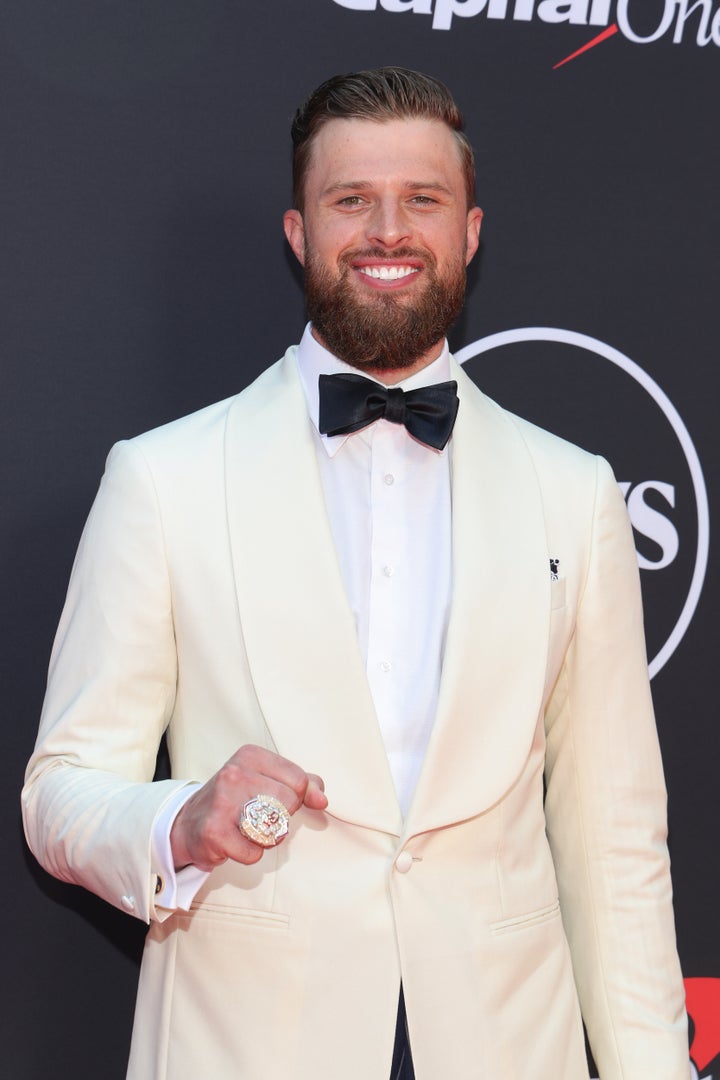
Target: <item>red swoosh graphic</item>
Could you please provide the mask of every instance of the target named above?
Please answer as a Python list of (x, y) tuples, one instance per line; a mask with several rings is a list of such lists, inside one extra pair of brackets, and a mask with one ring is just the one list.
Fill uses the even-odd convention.
[(694, 1023), (695, 1029), (690, 1054), (698, 1070), (701, 1071), (714, 1060), (720, 1052), (720, 978), (685, 978), (685, 982), (687, 1010)]
[(553, 66), (553, 70), (555, 70), (586, 52), (618, 33), (619, 29), (616, 22), (607, 28), (589, 42)]

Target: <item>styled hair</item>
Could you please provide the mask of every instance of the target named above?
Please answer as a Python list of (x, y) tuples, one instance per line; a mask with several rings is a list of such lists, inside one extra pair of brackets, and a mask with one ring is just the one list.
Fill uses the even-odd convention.
[(321, 84), (296, 112), (291, 128), (293, 147), (293, 190), (296, 209), (303, 210), (304, 186), (313, 142), (320, 128), (329, 121), (338, 118), (356, 118), (381, 122), (395, 119), (422, 118), (442, 121), (451, 129), (457, 142), (465, 181), (468, 209), (474, 205), (475, 166), (472, 149), (464, 131), (463, 117), (448, 88), (438, 79), (419, 72), (399, 67), (383, 67), (333, 77)]

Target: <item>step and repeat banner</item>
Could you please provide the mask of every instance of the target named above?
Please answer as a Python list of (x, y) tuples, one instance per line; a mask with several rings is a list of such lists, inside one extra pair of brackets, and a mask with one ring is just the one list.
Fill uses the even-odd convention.
[(301, 336), (304, 323), (301, 277), (282, 235), (281, 214), (290, 205), (289, 122), (296, 107), (314, 86), (331, 74), (390, 63), (422, 69), (447, 81), (464, 111), (478, 166), (477, 200), (485, 212), (480, 255), (470, 270), (468, 303), (450, 342), (474, 381), (506, 407), (610, 459), (625, 495), (635, 532), (645, 602), (649, 660), (668, 785), (678, 941), (687, 986), (693, 1076), (720, 1080), (719, 785), (717, 571), (714, 524), (720, 476), (718, 331), (720, 4), (715, 0), (158, 0), (118, 4), (5, 0), (0, 7), (0, 138), (2, 410), (3, 753), (3, 925), (7, 991), (2, 1015), (4, 1075), (17, 1079), (124, 1076), (144, 926), (37, 869), (24, 847), (17, 800), (24, 766), (34, 741), (49, 652), (77, 542), (111, 443), (237, 392)]

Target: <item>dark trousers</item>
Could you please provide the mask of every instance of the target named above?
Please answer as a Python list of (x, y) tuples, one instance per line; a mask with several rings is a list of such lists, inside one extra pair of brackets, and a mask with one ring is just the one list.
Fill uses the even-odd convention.
[(405, 1007), (403, 989), (401, 984), (394, 1047), (390, 1080), (414, 1080), (415, 1076), (413, 1066), (408, 1033)]

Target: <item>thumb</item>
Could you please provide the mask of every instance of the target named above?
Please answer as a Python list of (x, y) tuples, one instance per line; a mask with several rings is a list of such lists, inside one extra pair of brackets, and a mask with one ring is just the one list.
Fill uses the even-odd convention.
[(308, 774), (308, 782), (304, 798), (304, 805), (311, 809), (322, 810), (326, 808), (329, 803), (324, 791), (325, 786), (322, 778), (314, 774)]

